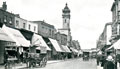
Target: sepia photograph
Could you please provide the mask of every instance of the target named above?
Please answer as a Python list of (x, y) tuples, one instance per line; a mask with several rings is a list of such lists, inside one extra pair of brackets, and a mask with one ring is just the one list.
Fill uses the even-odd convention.
[(0, 69), (120, 69), (120, 0), (0, 0)]

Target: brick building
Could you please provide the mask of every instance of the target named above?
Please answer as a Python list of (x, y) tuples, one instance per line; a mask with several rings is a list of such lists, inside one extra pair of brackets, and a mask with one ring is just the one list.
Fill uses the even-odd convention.
[(55, 34), (56, 30), (54, 26), (49, 24), (44, 21), (31, 21), (38, 24), (38, 34), (39, 34), (44, 37), (51, 38), (55, 39)]
[(15, 15), (14, 14), (7, 11), (7, 6), (6, 2), (3, 2), (3, 4), (1, 8), (0, 9), (0, 22), (1, 24), (5, 24), (6, 26), (13, 27), (15, 26), (14, 19), (15, 19)]

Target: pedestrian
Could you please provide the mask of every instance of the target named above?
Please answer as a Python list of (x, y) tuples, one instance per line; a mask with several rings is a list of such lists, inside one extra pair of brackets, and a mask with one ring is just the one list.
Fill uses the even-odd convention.
[(20, 55), (20, 56), (21, 66), (23, 62), (23, 51)]
[(97, 57), (97, 65), (99, 65), (100, 61), (100, 55), (97, 55), (96, 59)]
[(106, 61), (106, 59), (105, 55), (103, 55), (100, 57), (101, 67), (103, 67)]
[(106, 60), (106, 64), (105, 62), (103, 69), (116, 69), (115, 66), (113, 57), (109, 55)]

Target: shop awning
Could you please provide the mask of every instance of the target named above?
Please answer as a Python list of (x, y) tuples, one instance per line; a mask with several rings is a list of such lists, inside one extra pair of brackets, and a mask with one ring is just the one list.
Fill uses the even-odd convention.
[(120, 49), (120, 40), (118, 40), (118, 41), (113, 44), (113, 45), (106, 49), (108, 50), (112, 48), (116, 49)]
[(60, 47), (57, 41), (53, 39), (49, 38), (49, 39), (57, 52), (63, 52), (63, 51)]
[(26, 40), (22, 34), (21, 34), (19, 30), (7, 27), (8, 26), (3, 25), (2, 30), (4, 30), (4, 31), (11, 39), (15, 41), (17, 46), (29, 47), (30, 43), (30, 42)]
[(120, 49), (120, 40), (119, 40), (111, 46), (115, 47), (113, 48), (116, 49)]
[(31, 41), (31, 45), (33, 46), (34, 45), (39, 46), (35, 49), (40, 49), (40, 46), (46, 47), (47, 50), (51, 50), (48, 46), (40, 35), (34, 33)]
[(11, 39), (0, 27), (0, 40), (2, 41), (6, 41), (13, 42), (15, 41)]
[(67, 46), (63, 45), (60, 45), (63, 47), (64, 51), (70, 53), (71, 52), (69, 48)]
[(77, 52), (79, 51), (71, 47), (70, 49), (75, 53), (79, 53)]

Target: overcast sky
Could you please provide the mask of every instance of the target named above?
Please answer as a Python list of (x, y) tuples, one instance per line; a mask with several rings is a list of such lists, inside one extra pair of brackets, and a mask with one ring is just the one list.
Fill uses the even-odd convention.
[(111, 22), (112, 20), (112, 14), (110, 10), (114, 0), (0, 0), (0, 6), (2, 6), (2, 2), (5, 1), (6, 1), (8, 8), (7, 10), (10, 12), (17, 14), (20, 14), (21, 18), (23, 18), (31, 21), (34, 20), (46, 20), (44, 21), (55, 26), (57, 28), (55, 29), (62, 28), (62, 23), (63, 25), (62, 18), (62, 10), (65, 6), (66, 2), (67, 3), (69, 8), (71, 11), (71, 17), (70, 22), (71, 32), (73, 39), (74, 40), (78, 40), (80, 43), (82, 49), (86, 49), (95, 48), (96, 46), (96, 41), (101, 33), (102, 33), (105, 23)]

